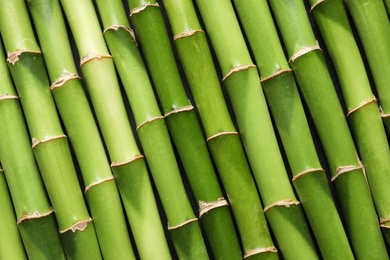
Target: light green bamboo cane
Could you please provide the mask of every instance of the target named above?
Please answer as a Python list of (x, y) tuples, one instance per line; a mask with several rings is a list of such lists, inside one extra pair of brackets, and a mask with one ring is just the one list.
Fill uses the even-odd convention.
[(233, 0), (234, 4), (244, 29), (261, 76), (262, 86), (269, 106), (282, 141), (293, 176), (292, 181), (302, 204), (320, 250), (323, 259), (353, 259), (353, 254), (351, 249), (329, 187), (325, 172), (322, 167), (318, 158), (301, 100), (293, 75), (284, 54), (267, 1), (247, 0)]
[(244, 153), (240, 139), (231, 119), (222, 93), (205, 35), (199, 23), (191, 1), (168, 1), (163, 2), (166, 9), (174, 36), (176, 47), (196, 103), (206, 134), (208, 144), (230, 202), (243, 245), (245, 258), (279, 258), (270, 236), (260, 200), (247, 162)]
[(28, 2), (38, 35), (51, 80), (51, 88), (58, 109), (77, 157), (82, 173), (87, 200), (90, 208), (103, 257), (107, 259), (126, 259), (135, 258), (125, 220), (119, 195), (93, 116), (80, 79), (75, 66), (59, 0), (33, 0)]
[(7, 62), (17, 89), (32, 139), (32, 148), (43, 178), (46, 188), (54, 209), (62, 239), (65, 252), (70, 259), (88, 256), (95, 259), (101, 258), (100, 251), (92, 221), (87, 210), (74, 167), (67, 139), (62, 130), (50, 89), (42, 54), (36, 42), (24, 1), (1, 1), (0, 14), (0, 26), (5, 47), (8, 53)]
[(57, 224), (51, 207), (32, 151), (30, 142), (18, 96), (14, 88), (11, 76), (7, 67), (5, 55), (3, 51), (3, 44), (0, 40), (1, 49), (0, 54), (0, 76), (2, 84), (0, 86), (0, 155), (2, 159), (2, 163), (7, 172), (6, 178), (15, 211), (18, 226), (26, 251), (28, 257), (32, 259), (65, 259), (65, 255), (60, 242)]
[(132, 35), (122, 28), (116, 27), (120, 25), (129, 28), (126, 14), (121, 1), (108, 1), (98, 0), (97, 3), (105, 30), (105, 38), (127, 95), (134, 116), (137, 131), (144, 153), (165, 212), (167, 216), (168, 226), (178, 257), (182, 259), (208, 259), (208, 254), (203, 239), (198, 220), (195, 216), (183, 185), (168, 131), (164, 118), (161, 114), (146, 70), (144, 66), (139, 52)]
[(322, 2), (310, 1), (311, 9), (326, 45), (328, 51), (335, 67), (346, 104), (348, 112), (347, 116), (351, 126), (362, 161), (365, 167), (371, 191), (380, 220), (382, 230), (386, 236), (388, 242), (390, 242), (390, 226), (388, 222), (390, 218), (390, 192), (387, 190), (390, 185), (390, 154), (389, 145), (379, 110), (369, 82), (361, 56), (348, 20), (347, 14), (344, 8), (343, 3), (339, 0), (329, 0)]
[(358, 36), (362, 44), (363, 48), (375, 85), (378, 94), (379, 102), (382, 114), (381, 114), (388, 136), (390, 133), (390, 90), (388, 86), (390, 79), (390, 25), (388, 16), (383, 1), (379, 0), (362, 1), (360, 0), (352, 1), (346, 0), (344, 3), (349, 11), (358, 33)]
[(207, 148), (194, 108), (190, 103), (186, 94), (174, 56), (167, 30), (164, 24), (164, 19), (159, 7), (152, 4), (142, 9), (143, 1), (129, 1), (131, 20), (137, 33), (137, 40), (142, 49), (164, 112), (164, 116), (182, 162), (192, 190), (199, 205), (199, 217), (203, 225), (214, 259), (241, 259), (242, 255), (232, 219), (228, 206), (220, 187)]
[(139, 150), (133, 134), (123, 101), (113, 61), (109, 53), (101, 31), (98, 19), (91, 1), (62, 0), (61, 3), (73, 34), (81, 60), (80, 65), (89, 93), (109, 154), (112, 168), (130, 224), (131, 229), (141, 258), (148, 259), (170, 259), (171, 257), (153, 191), (144, 159)]
[(26, 259), (26, 255), (24, 247), (17, 225), (14, 209), (4, 174), (4, 170), (0, 168), (0, 233), (0, 259)]
[(282, 255), (286, 259), (318, 259), (317, 252), (299, 202), (296, 198), (288, 177), (280, 151), (266, 103), (262, 91), (257, 70), (251, 59), (243, 37), (232, 5), (229, 0), (209, 1), (196, 0), (197, 4), (209, 35), (222, 71), (223, 81), (228, 93), (238, 124), (242, 139), (262, 200), (266, 217), (275, 236)]
[(314, 36), (304, 5), (303, 1), (271, 1), (271, 5), (285, 45), (288, 57), (299, 87), (312, 117), (323, 146), (331, 172), (331, 179), (335, 186), (337, 195), (345, 221), (353, 250), (356, 257), (368, 259), (384, 259), (388, 258), (372, 199), (363, 171), (364, 167), (359, 159), (345, 118), (322, 53)]

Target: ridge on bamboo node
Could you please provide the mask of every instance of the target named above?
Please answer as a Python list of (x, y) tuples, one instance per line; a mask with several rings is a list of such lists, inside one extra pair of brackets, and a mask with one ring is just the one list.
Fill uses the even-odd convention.
[(211, 202), (199, 201), (199, 218), (203, 217), (201, 216), (207, 213), (211, 210), (216, 208), (229, 205), (225, 198), (221, 197), (216, 200), (217, 201)]
[(61, 234), (65, 233), (70, 230), (71, 231), (74, 233), (77, 231), (84, 231), (87, 227), (87, 225), (93, 220), (90, 218), (88, 219), (79, 221), (70, 227), (64, 230), (60, 231), (60, 235)]
[(7, 62), (12, 63), (10, 64), (15, 65), (16, 62), (19, 61), (19, 56), (24, 53), (31, 53), (42, 54), (42, 52), (41, 51), (27, 50), (18, 50), (11, 52), (7, 52)]
[(174, 230), (182, 227), (193, 222), (199, 221), (198, 220), (198, 218), (195, 218), (187, 220), (180, 224), (172, 227), (169, 225), (169, 221), (168, 224), (168, 231)]
[(48, 216), (49, 215), (55, 211), (52, 209), (47, 212), (43, 213), (38, 212), (40, 211), (35, 211), (31, 214), (25, 214), (20, 217), (17, 221), (17, 225), (20, 225), (23, 221), (27, 220), (36, 219)]

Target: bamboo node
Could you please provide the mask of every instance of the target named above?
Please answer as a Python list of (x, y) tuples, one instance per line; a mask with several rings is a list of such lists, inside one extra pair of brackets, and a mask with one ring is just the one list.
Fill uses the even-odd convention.
[(189, 219), (178, 225), (172, 227), (169, 225), (169, 221), (168, 224), (168, 231), (174, 230), (182, 227), (193, 222), (199, 221), (198, 220), (198, 218), (192, 218), (194, 219)]
[(0, 166), (0, 172), (4, 173), (4, 171)]
[(211, 202), (199, 201), (199, 218), (203, 217), (201, 216), (207, 213), (211, 210), (216, 208), (229, 205), (225, 198), (221, 197), (216, 200), (217, 201)]
[(31, 214), (25, 214), (20, 217), (17, 221), (17, 225), (20, 225), (23, 221), (27, 220), (36, 219), (48, 216), (49, 215), (55, 211), (52, 209), (47, 212), (43, 213), (36, 211)]
[(264, 82), (271, 79), (276, 77), (284, 73), (291, 73), (292, 71), (292, 69), (281, 69), (277, 71), (273, 74), (264, 78), (260, 78), (260, 82)]
[(153, 4), (149, 3), (146, 3), (146, 4), (136, 7), (130, 10), (129, 15), (129, 16), (133, 16), (131, 15), (139, 13), (141, 12), (146, 9), (146, 8), (150, 6), (155, 7), (161, 8), (160, 7), (158, 3)]
[(74, 233), (77, 231), (84, 231), (87, 227), (88, 223), (92, 222), (92, 219), (90, 218), (88, 219), (79, 221), (70, 227), (66, 229), (59, 232), (61, 234), (65, 233), (70, 230)]
[(138, 43), (137, 43), (135, 35), (134, 30), (126, 26), (122, 25), (112, 25), (108, 27), (103, 31), (103, 34), (110, 30), (114, 30), (116, 31), (120, 29), (122, 29), (126, 31), (131, 35), (133, 41), (138, 47)]
[(310, 14), (312, 12), (314, 8), (318, 6), (320, 4), (326, 1), (324, 0), (319, 0), (314, 4), (312, 5), (310, 9)]
[(311, 173), (320, 172), (325, 172), (325, 170), (321, 168), (311, 168), (306, 170), (305, 170), (293, 176), (292, 181), (292, 182), (296, 181), (296, 180), (304, 175)]
[(257, 254), (264, 253), (276, 253), (278, 252), (277, 249), (273, 246), (269, 247), (263, 248), (252, 249), (254, 250), (248, 250), (245, 252), (244, 259), (248, 258)]
[(51, 86), (50, 89), (53, 90), (57, 88), (61, 87), (66, 84), (67, 81), (75, 79), (81, 79), (76, 73), (72, 73), (66, 70), (64, 70), (60, 77), (57, 79), (55, 81)]
[(225, 131), (223, 132), (219, 132), (207, 138), (206, 141), (209, 141), (223, 135), (239, 135), (239, 133), (235, 131)]
[(142, 126), (143, 126), (147, 124), (157, 120), (164, 119), (164, 117), (162, 116), (158, 116), (147, 120), (143, 122), (139, 125), (136, 127), (137, 132)]
[(108, 54), (102, 54), (102, 55), (94, 53), (90, 53), (88, 54), (87, 54), (81, 58), (80, 63), (80, 67), (84, 65), (86, 63), (94, 59), (96, 59), (100, 60), (104, 58), (112, 58), (112, 56)]
[(85, 187), (84, 192), (85, 193), (93, 187), (94, 187), (100, 184), (104, 183), (108, 181), (114, 180), (115, 179), (114, 176), (112, 176), (107, 178), (106, 178), (95, 182), (90, 184)]
[(181, 38), (189, 37), (199, 32), (201, 33), (205, 33), (204, 32), (203, 30), (192, 30), (184, 32), (183, 32), (174, 36), (173, 39), (175, 41)]
[(307, 47), (305, 47), (299, 50), (295, 53), (294, 54), (289, 60), (289, 62), (293, 62), (294, 61), (298, 58), (312, 51), (317, 50), (321, 50), (320, 46), (319, 45), (318, 41), (316, 41), (316, 45)]
[(383, 109), (382, 106), (379, 106), (380, 114), (382, 118), (385, 118), (390, 117), (390, 114), (386, 114)]
[(164, 118), (165, 118), (173, 114), (175, 114), (181, 112), (187, 112), (192, 110), (195, 108), (191, 105), (187, 105), (189, 106), (179, 107), (181, 108), (176, 108), (164, 114)]
[(55, 136), (51, 137), (41, 140), (37, 140), (36, 138), (32, 138), (32, 148), (34, 148), (40, 144), (52, 141), (63, 138), (67, 138), (67, 136), (63, 134), (64, 135)]
[(0, 101), (4, 100), (15, 99), (19, 99), (19, 97), (15, 95), (5, 94), (4, 95), (0, 95)]
[(274, 207), (279, 206), (283, 206), (289, 208), (291, 206), (301, 205), (299, 201), (292, 201), (292, 199), (286, 199), (284, 200), (278, 201), (269, 205), (266, 207), (264, 207), (263, 212), (265, 212)]
[(342, 174), (356, 170), (362, 169), (363, 173), (363, 174), (366, 179), (367, 180), (365, 172), (365, 168), (358, 156), (356, 152), (355, 151), (355, 155), (357, 159), (358, 163), (358, 165), (355, 165), (341, 166), (336, 169), (336, 173), (335, 175), (331, 177), (331, 181), (333, 181), (337, 178)]
[(144, 156), (142, 155), (136, 155), (131, 158), (123, 162), (113, 162), (111, 163), (111, 167), (116, 167), (125, 165), (140, 159), (144, 158)]
[(386, 217), (388, 218), (380, 218), (380, 226), (386, 228), (390, 228), (390, 226), (386, 225), (390, 222), (390, 217)]
[(355, 108), (354, 109), (350, 109), (347, 113), (347, 117), (354, 112), (367, 105), (373, 103), (377, 101), (378, 100), (374, 97), (373, 96), (370, 100), (366, 101), (364, 101), (359, 105)]
[(34, 53), (39, 54), (43, 53), (41, 51), (27, 50), (15, 50), (17, 51), (9, 52), (7, 54), (7, 61), (13, 65), (15, 65), (16, 62), (19, 61), (19, 56), (24, 53)]
[(234, 73), (241, 71), (246, 70), (250, 68), (256, 68), (256, 65), (252, 64), (248, 64), (246, 65), (242, 65), (235, 67), (231, 68), (229, 72), (222, 78), (222, 81), (226, 80), (226, 78), (227, 78)]

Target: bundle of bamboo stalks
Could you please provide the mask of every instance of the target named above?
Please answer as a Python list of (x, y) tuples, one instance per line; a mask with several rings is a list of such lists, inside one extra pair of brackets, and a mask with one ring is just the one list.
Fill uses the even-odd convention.
[(0, 190), (0, 259), (305, 259), (389, 259), (390, 233), (390, 151), (387, 137), (390, 131), (390, 0), (384, 0), (148, 0), (0, 0)]

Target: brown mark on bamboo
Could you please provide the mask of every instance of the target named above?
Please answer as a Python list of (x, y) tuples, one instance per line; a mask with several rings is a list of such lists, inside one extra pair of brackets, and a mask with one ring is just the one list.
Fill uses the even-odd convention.
[(59, 231), (60, 234), (66, 233), (68, 231), (72, 231), (74, 234), (77, 231), (83, 231), (87, 228), (88, 224), (88, 223), (92, 222), (92, 219), (90, 218), (88, 219), (79, 221), (73, 225), (68, 228), (64, 230)]
[(366, 180), (367, 181), (366, 173), (365, 172), (365, 168), (358, 156), (356, 152), (355, 151), (355, 155), (358, 162), (358, 165), (355, 165), (341, 166), (336, 169), (336, 173), (335, 175), (331, 177), (331, 181), (335, 181), (339, 176), (345, 173), (361, 169)]
[(15, 65), (16, 62), (19, 61), (19, 56), (24, 53), (29, 53), (42, 54), (42, 52), (41, 51), (29, 50), (15, 50), (15, 51), (7, 53), (7, 62), (12, 63), (10, 64)]
[(143, 158), (145, 157), (142, 155), (136, 155), (131, 158), (125, 161), (121, 162), (113, 162), (111, 163), (111, 167), (117, 167), (132, 163), (133, 162)]
[(131, 35), (133, 43), (134, 42), (138, 47), (138, 43), (137, 43), (135, 35), (134, 30), (126, 26), (122, 25), (112, 25), (108, 27), (107, 27), (103, 32), (104, 35), (107, 31), (111, 30), (115, 30), (116, 31), (120, 29), (122, 29), (129, 33)]
[(52, 209), (47, 212), (43, 213), (36, 211), (31, 214), (25, 214), (20, 217), (17, 221), (17, 225), (20, 225), (23, 221), (28, 220), (36, 219), (41, 218), (48, 216), (54, 212), (54, 210)]
[(77, 74), (70, 72), (66, 70), (63, 70), (63, 72), (59, 78), (55, 80), (53, 84), (52, 84), (50, 88), (52, 91), (65, 85), (68, 81), (76, 79), (82, 79)]
[(265, 253), (276, 253), (278, 252), (276, 248), (274, 246), (270, 246), (272, 247), (260, 248), (249, 250), (248, 250), (245, 252), (244, 259), (251, 257), (258, 254)]
[(168, 221), (168, 231), (169, 231), (181, 228), (182, 227), (193, 222), (199, 221), (198, 220), (198, 218), (192, 218), (194, 219), (189, 219), (183, 222), (182, 223), (175, 226), (170, 226)]
[(305, 47), (299, 50), (295, 53), (292, 56), (289, 60), (289, 62), (293, 62), (294, 61), (298, 58), (312, 51), (317, 50), (321, 50), (320, 46), (319, 45), (318, 41), (316, 41), (316, 45), (312, 46)]
[(5, 94), (1, 95), (0, 96), (0, 101), (12, 99), (19, 99), (19, 97), (15, 95)]
[(137, 132), (141, 127), (143, 127), (145, 125), (154, 121), (164, 119), (164, 117), (162, 116), (159, 116), (152, 118), (145, 121), (141, 123), (141, 124), (136, 127)]
[(260, 78), (260, 81), (261, 83), (271, 79), (275, 78), (280, 75), (284, 73), (291, 73), (292, 71), (292, 69), (281, 69), (277, 71), (273, 74), (264, 78)]
[(217, 201), (211, 202), (199, 201), (199, 218), (203, 217), (201, 216), (207, 213), (213, 209), (229, 205), (227, 201), (226, 201), (224, 197), (221, 197), (216, 200)]
[(265, 207), (264, 206), (263, 212), (265, 212), (274, 207), (279, 206), (283, 206), (289, 208), (291, 206), (301, 205), (299, 201), (294, 201), (291, 199), (285, 199), (273, 203)]
[(187, 105), (189, 106), (179, 107), (181, 108), (176, 108), (170, 111), (165, 113), (164, 115), (164, 119), (165, 118), (173, 114), (179, 113), (182, 112), (187, 112), (192, 110), (195, 108), (191, 105)]
[(111, 181), (115, 179), (114, 176), (113, 176), (97, 181), (86, 186), (84, 190), (84, 193), (87, 193), (87, 191), (96, 186), (106, 182)]
[(173, 39), (175, 41), (181, 38), (189, 37), (195, 35), (197, 33), (206, 33), (202, 30), (191, 30), (189, 31), (183, 32), (174, 36)]
[(244, 71), (242, 70), (247, 70), (251, 68), (256, 68), (256, 65), (252, 64), (246, 64), (248, 65), (243, 65), (234, 67), (230, 69), (228, 73), (222, 78), (222, 81), (226, 80), (229, 76), (237, 72)]
[(325, 170), (321, 168), (311, 168), (306, 170), (305, 170), (293, 176), (292, 181), (293, 182), (294, 182), (299, 178), (305, 175), (310, 173), (321, 172), (325, 172)]
[(347, 112), (347, 117), (354, 112), (369, 104), (377, 102), (377, 99), (374, 97), (369, 100), (367, 101), (364, 101), (359, 105), (355, 108), (351, 109)]
[(311, 12), (312, 12), (314, 8), (315, 8), (322, 3), (326, 1), (327, 0), (318, 0), (316, 3), (311, 6), (310, 11)]
[(136, 7), (130, 10), (129, 15), (129, 16), (133, 16), (131, 15), (139, 13), (145, 10), (146, 8), (151, 7), (156, 7), (160, 8), (159, 4), (157, 3), (153, 4), (149, 3), (146, 3), (146, 4)]
[(239, 135), (239, 133), (235, 131), (222, 131), (224, 132), (219, 132), (211, 136), (206, 139), (207, 142), (218, 137), (225, 135)]
[(86, 63), (92, 60), (96, 59), (100, 60), (104, 58), (112, 58), (112, 56), (108, 54), (102, 54), (90, 53), (88, 54), (87, 54), (81, 58), (80, 63), (80, 67), (82, 66)]
[(41, 144), (45, 143), (59, 139), (63, 138), (67, 138), (67, 136), (63, 134), (64, 135), (60, 135), (51, 137), (45, 139), (39, 140), (35, 138), (32, 138), (32, 147), (33, 149), (37, 146)]

